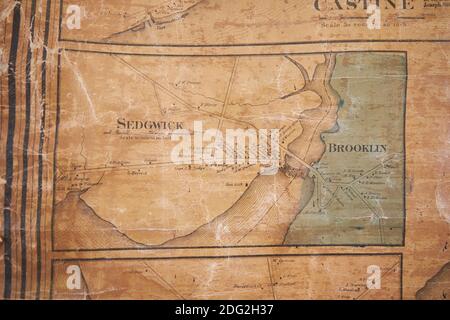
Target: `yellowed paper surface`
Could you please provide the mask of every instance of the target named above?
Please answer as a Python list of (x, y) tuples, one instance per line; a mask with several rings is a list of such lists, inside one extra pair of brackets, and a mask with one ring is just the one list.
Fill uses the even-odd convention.
[(257, 0), (235, 1), (213, 0), (121, 0), (103, 1), (85, 0), (3, 1), (0, 14), (1, 58), (0, 197), (3, 209), (0, 218), (0, 288), (5, 299), (448, 299), (450, 291), (449, 204), (450, 13), (449, 0), (347, 1), (307, 0)]

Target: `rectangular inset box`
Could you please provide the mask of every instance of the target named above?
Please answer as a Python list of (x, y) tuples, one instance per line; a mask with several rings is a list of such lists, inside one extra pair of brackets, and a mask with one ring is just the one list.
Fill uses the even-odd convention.
[(236, 299), (402, 299), (402, 254), (296, 254), (288, 255), (233, 256), (211, 257), (149, 258), (53, 260), (52, 269), (52, 299)]
[[(347, 8), (343, 1), (331, 1), (323, 0), (292, 3), (283, 1), (261, 0), (234, 1), (204, 0), (151, 1), (141, 0), (110, 0), (104, 3), (93, 0), (60, 0), (60, 41), (113, 45), (160, 47), (204, 47), (251, 46), (335, 43), (346, 42), (381, 42), (394, 41), (409, 42), (448, 41), (449, 7), (442, 6), (433, 11), (433, 16), (425, 15), (422, 1), (411, 1), (408, 6), (407, 1), (378, 1), (383, 18), (380, 33), (369, 29), (367, 23), (369, 17), (366, 2), (360, 1)], [(426, 31), (433, 29), (432, 33)]]
[[(399, 246), (404, 245), (405, 194), (404, 185), (405, 157), (404, 130), (407, 76), (407, 57), (404, 51), (363, 51), (234, 55), (174, 55), (125, 54), (62, 50), (59, 71), (59, 96), (55, 172), (55, 202), (53, 216), (53, 249), (58, 251), (215, 247), (290, 246), (352, 246), (356, 245)], [(170, 155), (180, 142), (170, 139), (174, 129), (184, 129), (194, 138), (194, 123), (201, 123), (203, 130), (217, 129), (225, 135), (226, 130), (279, 129), (280, 168), (273, 176), (260, 175), (260, 164), (220, 164), (174, 163)]]

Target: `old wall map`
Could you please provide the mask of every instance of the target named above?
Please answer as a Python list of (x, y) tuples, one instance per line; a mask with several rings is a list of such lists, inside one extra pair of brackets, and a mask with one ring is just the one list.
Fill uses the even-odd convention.
[[(211, 246), (309, 244), (401, 244), (403, 237), (403, 120), (406, 71), (404, 53), (362, 52), (211, 57), (207, 56), (184, 57), (112, 55), (69, 51), (62, 53), (58, 137), (56, 169), (56, 194), (54, 219), (55, 249), (88, 249), (161, 245), (174, 246)], [(192, 132), (192, 122), (202, 120), (205, 126), (220, 126), (224, 128), (281, 128), (281, 148), (285, 154), (281, 171), (274, 176), (260, 177), (256, 166), (230, 165), (209, 167), (202, 165), (175, 165), (171, 163), (170, 154), (176, 143), (164, 138), (171, 129), (162, 127), (167, 123), (176, 123)], [(108, 240), (97, 231), (108, 227), (102, 220), (110, 222), (111, 232), (125, 240), (121, 246)], [(121, 183), (130, 186), (118, 197), (112, 197)], [(379, 96), (371, 90), (374, 85), (384, 92), (386, 96)], [(288, 167), (297, 169), (302, 177), (294, 178)], [(216, 189), (222, 189), (219, 202)], [(94, 86), (97, 93), (87, 91)], [(168, 75), (163, 71), (172, 68)]]
[[(450, 2), (429, 0), (401, 1), (252, 0), (240, 1), (204, 0), (101, 1), (87, 0), (41, 1), (4, 1), (1, 10), (1, 109), (0, 146), (2, 215), (0, 219), (0, 288), (5, 299), (449, 299), (450, 227), (448, 162), (449, 156)], [(377, 286), (370, 285), (375, 274)]]

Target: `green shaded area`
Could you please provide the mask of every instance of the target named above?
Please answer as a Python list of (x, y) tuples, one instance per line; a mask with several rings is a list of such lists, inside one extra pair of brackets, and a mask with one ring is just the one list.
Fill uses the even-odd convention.
[(401, 245), (403, 241), (404, 219), (404, 122), (406, 75), (406, 56), (402, 53), (364, 52), (360, 53), (341, 53), (337, 55), (335, 69), (332, 76), (331, 84), (341, 98), (337, 123), (332, 132), (323, 133), (322, 138), (327, 148), (319, 162), (314, 165), (316, 172), (311, 171), (310, 175), (315, 183), (315, 191), (308, 204), (299, 214), (291, 226), (285, 240), (285, 244), (302, 244), (325, 245), (331, 244), (362, 245)]

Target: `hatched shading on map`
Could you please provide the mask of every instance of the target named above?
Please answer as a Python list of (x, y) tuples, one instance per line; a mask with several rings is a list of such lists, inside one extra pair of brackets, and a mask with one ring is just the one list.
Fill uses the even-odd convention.
[[(403, 52), (373, 52), (208, 56), (162, 56), (113, 54), (63, 51), (60, 65), (58, 142), (56, 148), (56, 186), (53, 228), (55, 250), (88, 250), (92, 249), (214, 246), (366, 244), (381, 245), (400, 245), (403, 240), (404, 212), (404, 141), (403, 132), (406, 79), (406, 58)], [(185, 129), (195, 140), (194, 123), (202, 121), (203, 129), (234, 130), (279, 129), (280, 170), (272, 175), (260, 175), (260, 164), (241, 163), (207, 165), (203, 163), (180, 164), (171, 161), (171, 153), (178, 142), (170, 140), (172, 130)], [(256, 151), (247, 147), (239, 157), (247, 158)], [(203, 148), (212, 141), (199, 141)]]

